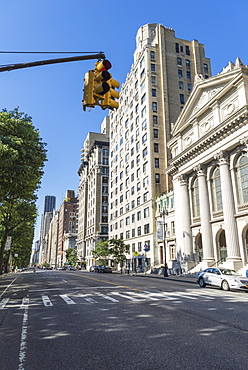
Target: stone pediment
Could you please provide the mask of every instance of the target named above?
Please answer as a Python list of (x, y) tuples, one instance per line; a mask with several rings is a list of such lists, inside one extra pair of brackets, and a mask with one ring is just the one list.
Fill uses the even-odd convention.
[(231, 90), (232, 86), (233, 85), (229, 83), (232, 81), (240, 74), (240, 69), (236, 69), (228, 73), (221, 73), (213, 78), (205, 79), (201, 76), (197, 76), (195, 80), (195, 84), (192, 92), (184, 108), (175, 124), (173, 128), (172, 134), (175, 135), (178, 133), (188, 125), (192, 124), (198, 116), (203, 114), (204, 108), (210, 108), (210, 110), (213, 105), (216, 98), (217, 101), (222, 94), (222, 91), (226, 94), (229, 88)]

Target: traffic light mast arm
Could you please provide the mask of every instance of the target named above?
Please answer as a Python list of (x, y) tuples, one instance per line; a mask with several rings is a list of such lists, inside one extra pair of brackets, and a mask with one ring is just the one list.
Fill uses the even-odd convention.
[(0, 68), (0, 72), (10, 71), (12, 70), (25, 68), (38, 66), (45, 65), (61, 63), (77, 61), (84, 60), (98, 59), (98, 60), (102, 59), (106, 59), (104, 53), (100, 52), (99, 54), (86, 55), (82, 56), (77, 56), (62, 58), (54, 59), (39, 61), (25, 63), (13, 64), (1, 67)]

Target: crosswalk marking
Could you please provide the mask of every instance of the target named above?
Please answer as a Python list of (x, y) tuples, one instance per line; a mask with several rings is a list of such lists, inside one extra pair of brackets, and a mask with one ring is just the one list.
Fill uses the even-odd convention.
[(70, 298), (66, 295), (60, 295), (61, 298), (68, 304), (75, 304), (75, 302)]
[(4, 309), (10, 298), (3, 298), (0, 302), (0, 309)]
[(125, 298), (129, 300), (136, 301), (138, 301), (138, 299), (130, 296), (128, 296), (124, 294), (122, 294), (118, 292), (111, 292), (112, 294), (117, 295), (121, 297)]
[(87, 302), (92, 303), (97, 303), (97, 301), (96, 301), (90, 297), (88, 297), (88, 294), (81, 294), (78, 296), (84, 298)]
[[(213, 301), (217, 299), (221, 299), (227, 302), (243, 302), (248, 301), (248, 295), (235, 292), (223, 292), (218, 290), (204, 289), (198, 289), (181, 292), (163, 291), (141, 291), (137, 292), (129, 290), (112, 290), (107, 291), (106, 295), (93, 288), (92, 291), (87, 290), (83, 293), (74, 294), (71, 292), (73, 299), (69, 298), (70, 294), (52, 295), (53, 301), (56, 299), (56, 305), (59, 303), (58, 299), (62, 299), (66, 304), (71, 305), (82, 304), (81, 298), (85, 301), (91, 304), (96, 304), (106, 300), (115, 303), (120, 303), (121, 299), (135, 302), (141, 302), (145, 300), (156, 301), (159, 303), (170, 301), (175, 304), (183, 303), (184, 299), (189, 300)], [(21, 300), (14, 297), (10, 298), (4, 298), (0, 299), (0, 310), (11, 308), (23, 308), (21, 309), (29, 308), (33, 306), (37, 306), (37, 296), (34, 302), (27, 296)], [(44, 307), (52, 307), (55, 303), (51, 301), (48, 295), (43, 294), (41, 296)]]
[(42, 298), (44, 306), (48, 307), (49, 306), (53, 306), (53, 305), (48, 296), (43, 295)]
[(28, 297), (24, 297), (22, 300), (22, 304), (21, 304), (20, 308), (23, 309), (27, 308), (29, 305), (29, 298)]
[(99, 293), (97, 292), (96, 294), (104, 298), (113, 302), (118, 302), (120, 301), (109, 296), (105, 295), (101, 293)]

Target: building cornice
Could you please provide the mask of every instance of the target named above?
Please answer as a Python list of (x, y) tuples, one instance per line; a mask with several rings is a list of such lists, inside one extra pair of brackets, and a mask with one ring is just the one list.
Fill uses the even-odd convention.
[(165, 172), (171, 175), (177, 172), (177, 168), (183, 165), (193, 158), (197, 157), (198, 155), (222, 140), (246, 124), (247, 124), (248, 112), (248, 105), (245, 105), (239, 110), (233, 116), (228, 118), (209, 132), (193, 143), (183, 151), (170, 161), (169, 165)]

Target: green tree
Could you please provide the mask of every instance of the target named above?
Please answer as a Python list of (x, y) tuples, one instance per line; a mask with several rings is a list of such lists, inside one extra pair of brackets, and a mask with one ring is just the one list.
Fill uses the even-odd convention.
[(5, 245), (7, 238), (16, 227), (28, 221), (34, 224), (37, 212), (35, 202), (37, 198), (36, 192), (40, 185), (41, 178), (43, 174), (43, 169), (46, 157), (45, 143), (42, 142), (38, 130), (34, 128), (33, 124), (30, 117), (21, 112), (17, 108), (12, 111), (7, 112), (6, 110), (0, 112), (0, 209), (0, 275), (2, 272), (3, 258)]
[(77, 255), (77, 251), (73, 248), (72, 249), (71, 247), (66, 250), (66, 260), (68, 261), (70, 265), (75, 265), (78, 259)]
[(98, 265), (107, 265), (108, 263), (108, 257), (110, 253), (109, 250), (108, 241), (104, 241), (102, 240), (97, 243), (97, 247), (92, 252), (93, 257), (99, 261)]
[(109, 247), (109, 251), (112, 256), (117, 264), (120, 264), (121, 270), (121, 274), (126, 258), (126, 253), (128, 253), (130, 248), (130, 245), (126, 244), (125, 245), (123, 239), (111, 239), (108, 241)]

